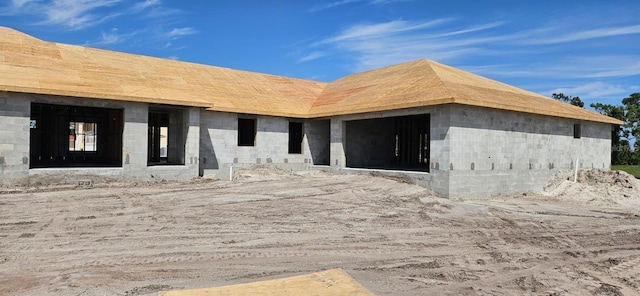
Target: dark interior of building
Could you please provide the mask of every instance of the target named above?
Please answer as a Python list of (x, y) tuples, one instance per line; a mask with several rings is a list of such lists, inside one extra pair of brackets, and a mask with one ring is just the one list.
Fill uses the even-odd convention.
[(30, 168), (63, 167), (122, 167), (122, 143), (123, 121), (123, 109), (86, 107), (48, 104), (32, 103), (31, 108), (30, 139)]
[(149, 166), (162, 165), (184, 165), (185, 161), (185, 148), (188, 129), (188, 125), (186, 121), (185, 109), (166, 106), (152, 106), (149, 108), (148, 119), (147, 163)]
[(359, 168), (419, 171), (429, 171), (430, 144), (430, 118), (429, 114), (347, 121), (346, 124), (346, 167)]

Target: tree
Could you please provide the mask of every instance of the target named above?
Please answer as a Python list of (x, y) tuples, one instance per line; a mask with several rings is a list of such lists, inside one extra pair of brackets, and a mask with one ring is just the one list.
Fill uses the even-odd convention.
[[(598, 103), (591, 104), (590, 106), (600, 113), (620, 120), (624, 122), (622, 126), (617, 126), (612, 129), (612, 164), (618, 164), (635, 165), (640, 164), (640, 142), (637, 140), (640, 139), (640, 127), (639, 123), (640, 117), (640, 93), (633, 93), (622, 100), (622, 105), (618, 106)], [(634, 143), (632, 148), (631, 143)]]
[(625, 111), (625, 119), (624, 128), (628, 130), (630, 138), (636, 140), (634, 145), (634, 150), (640, 152), (640, 144), (637, 140), (640, 139), (640, 127), (639, 123), (640, 117), (640, 93), (633, 93), (628, 97), (623, 99), (622, 101)]
[(553, 93), (551, 98), (576, 106), (583, 108), (584, 107), (584, 103), (578, 96), (572, 97), (574, 96), (568, 96), (562, 93)]
[[(631, 164), (633, 156), (629, 142), (629, 131), (623, 128), (623, 126), (617, 125), (612, 128), (611, 140), (612, 138), (612, 145), (611, 156), (612, 164), (618, 165)], [(604, 115), (615, 118), (622, 121), (626, 121), (624, 106), (616, 106), (608, 104), (596, 103), (592, 103), (590, 106), (596, 111)]]

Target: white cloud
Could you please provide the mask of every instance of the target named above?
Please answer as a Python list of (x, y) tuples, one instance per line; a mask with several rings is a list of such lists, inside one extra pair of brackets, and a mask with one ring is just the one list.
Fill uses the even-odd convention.
[(139, 12), (146, 9), (150, 7), (157, 6), (161, 4), (160, 0), (144, 0), (146, 1), (136, 3), (133, 7), (132, 10), (135, 12)]
[(182, 13), (182, 11), (178, 9), (170, 8), (163, 6), (161, 0), (145, 0), (134, 5), (131, 11), (134, 13), (141, 13), (143, 18), (158, 18), (172, 16)]
[(317, 6), (314, 7), (308, 10), (310, 12), (328, 9), (335, 7), (344, 5), (357, 2), (361, 2), (364, 0), (340, 0), (342, 1), (337, 1)]
[(102, 44), (113, 44), (121, 42), (123, 40), (122, 36), (117, 34), (118, 33), (108, 33), (102, 32), (102, 37), (99, 43)]
[(141, 32), (139, 31), (135, 31), (128, 33), (121, 34), (117, 28), (113, 28), (108, 32), (101, 32), (101, 37), (96, 41), (91, 42), (87, 42), (83, 45), (88, 46), (92, 46), (111, 45), (118, 44), (128, 40)]
[(606, 28), (602, 28), (580, 31), (572, 32), (565, 34), (560, 34), (554, 30), (549, 29), (542, 31), (548, 33), (543, 36), (538, 36), (538, 37), (525, 40), (524, 43), (529, 44), (538, 44), (542, 45), (547, 44), (554, 44), (565, 43), (584, 40), (617, 36), (636, 34), (640, 34), (640, 25), (632, 25), (634, 26), (629, 26)]
[(327, 55), (327, 53), (325, 52), (318, 51), (314, 51), (304, 56), (299, 59), (298, 58), (298, 62), (306, 62), (318, 59)]
[(560, 57), (543, 62), (529, 65), (525, 67), (521, 64), (508, 64), (496, 65), (472, 66), (462, 67), (467, 70), (484, 75), (492, 75), (506, 77), (554, 78), (555, 79), (583, 79), (625, 77), (640, 75), (640, 55), (636, 56), (630, 55), (603, 55), (599, 56), (588, 56), (564, 58)]
[(12, 0), (12, 6), (15, 8), (19, 8), (24, 6), (29, 3), (37, 1), (38, 0)]
[(628, 94), (629, 90), (620, 85), (618, 85), (598, 81), (594, 82), (591, 82), (577, 86), (557, 88), (546, 92), (550, 94), (555, 93), (562, 93), (567, 94), (573, 96), (578, 96), (582, 98), (599, 98), (616, 96), (617, 97), (621, 97)]
[[(128, 1), (122, 0), (11, 0), (11, 6), (4, 9), (0, 14), (17, 16), (24, 15), (31, 15), (41, 19), (34, 24), (39, 25), (56, 25), (73, 30), (79, 30), (83, 29), (107, 22), (115, 18), (128, 14), (136, 14), (137, 20), (145, 19), (166, 17), (179, 14), (183, 11), (163, 6), (162, 0), (138, 0), (132, 5), (125, 7), (125, 4), (129, 5)], [(102, 39), (106, 42), (113, 40), (115, 36), (104, 35)], [(179, 30), (172, 34), (181, 34)], [(163, 19), (165, 24), (167, 19)]]
[(384, 5), (393, 3), (398, 2), (402, 2), (413, 1), (411, 0), (341, 0), (319, 5), (315, 6), (306, 11), (308, 12), (312, 12), (324, 10), (333, 8), (349, 4), (358, 3), (362, 3), (370, 5)]
[(3, 14), (18, 15), (34, 15), (43, 19), (36, 24), (47, 25), (60, 25), (69, 29), (75, 30), (82, 29), (104, 22), (121, 14), (118, 12), (106, 12), (104, 8), (112, 7), (123, 0), (24, 0), (12, 0), (12, 4), (11, 11)]
[(177, 9), (162, 7), (158, 6), (160, 7), (155, 7), (150, 10), (147, 14), (146, 17), (151, 18), (158, 18), (177, 15), (181, 13), (182, 13), (182, 11)]
[(44, 24), (57, 24), (62, 25), (71, 29), (80, 29), (94, 25), (116, 16), (120, 13), (103, 14), (91, 12), (97, 9), (111, 6), (119, 2), (121, 0), (56, 0), (42, 6), (41, 7), (45, 16)]
[(367, 25), (355, 25), (345, 30), (336, 36), (323, 40), (317, 44), (333, 43), (341, 41), (356, 40), (363, 40), (371, 38), (376, 38), (383, 37), (403, 32), (419, 30), (443, 24), (452, 20), (450, 19), (437, 19), (439, 20), (417, 23), (409, 22), (400, 20), (382, 23)]
[(183, 36), (191, 35), (197, 33), (197, 31), (193, 28), (189, 27), (186, 27), (182, 28), (175, 28), (168, 32), (164, 34), (166, 38), (173, 39)]
[(332, 50), (355, 56), (356, 61), (352, 71), (361, 71), (416, 59), (427, 57), (434, 60), (451, 60), (473, 54), (477, 55), (491, 51), (488, 47), (499, 41), (515, 38), (514, 36), (491, 33), (491, 29), (503, 26), (503, 22), (496, 22), (472, 26), (460, 26), (453, 23), (455, 19), (447, 18), (418, 22), (399, 20), (365, 25), (359, 24), (345, 29), (335, 35), (311, 44), (310, 48), (312, 52), (308, 55), (321, 51), (327, 53)]
[(598, 69), (598, 71), (586, 76), (589, 77), (620, 77), (631, 76), (640, 74), (640, 57), (636, 61), (628, 64), (620, 65), (617, 67), (610, 65), (605, 68)]

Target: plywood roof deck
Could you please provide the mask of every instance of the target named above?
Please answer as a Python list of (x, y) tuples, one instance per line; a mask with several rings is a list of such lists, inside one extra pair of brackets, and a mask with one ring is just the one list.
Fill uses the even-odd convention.
[(270, 280), (241, 284), (217, 287), (196, 289), (169, 291), (162, 291), (157, 294), (160, 296), (236, 296), (242, 295), (263, 296), (298, 296), (302, 295), (317, 296), (333, 296), (337, 295), (352, 296), (375, 296), (341, 269), (333, 269), (325, 271), (279, 279)]
[(618, 120), (451, 67), (427, 60), (419, 60), (351, 75), (329, 83), (298, 79), (110, 51), (43, 41), (12, 29), (0, 27), (0, 91), (18, 92), (200, 107), (215, 111), (303, 118), (313, 118), (446, 104), (461, 104), (615, 124), (622, 124)]
[(83, 47), (43, 41), (9, 28), (0, 28), (0, 90), (5, 91), (105, 99), (201, 107), (219, 111), (298, 117), (304, 116), (315, 99), (324, 87), (325, 83), (197, 64)]
[(428, 60), (419, 60), (373, 70), (344, 77), (328, 84), (310, 109), (310, 116), (326, 116), (379, 111), (446, 104), (461, 104), (560, 117), (617, 124), (622, 124), (619, 120), (549, 98), (493, 80)]

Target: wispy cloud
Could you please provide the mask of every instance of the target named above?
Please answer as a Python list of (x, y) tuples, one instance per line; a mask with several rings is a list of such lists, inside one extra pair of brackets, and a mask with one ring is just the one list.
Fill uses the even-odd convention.
[(124, 42), (130, 39), (140, 33), (140, 31), (135, 31), (127, 33), (119, 33), (119, 30), (116, 28), (112, 28), (109, 32), (102, 31), (100, 38), (96, 41), (90, 41), (83, 44), (86, 46), (97, 46), (110, 45), (119, 44)]
[(400, 20), (382, 23), (365, 25), (356, 25), (346, 29), (337, 35), (326, 39), (314, 44), (315, 45), (353, 40), (362, 40), (375, 38), (379, 38), (395, 34), (411, 31), (419, 30), (443, 24), (451, 21), (452, 19), (447, 18), (445, 19), (440, 19), (432, 21), (422, 22), (411, 22)]
[(11, 3), (13, 7), (18, 8), (22, 7), (31, 2), (35, 2), (38, 0), (12, 0)]
[(298, 62), (306, 62), (318, 59), (319, 58), (326, 56), (328, 54), (325, 52), (318, 51), (314, 51), (298, 59)]
[(150, 7), (157, 6), (161, 4), (161, 1), (159, 0), (144, 0), (146, 1), (139, 2), (134, 5), (131, 11), (138, 12), (142, 11)]
[(640, 25), (635, 25), (631, 26), (613, 27), (592, 29), (561, 34), (552, 29), (544, 30), (547, 34), (542, 35), (522, 41), (523, 43), (530, 44), (541, 44), (539, 45), (565, 43), (586, 40), (600, 38), (619, 36), (635, 34), (640, 34)]
[(44, 1), (22, 0), (12, 0), (13, 9), (16, 14), (28, 14), (40, 16), (42, 19), (39, 24), (52, 25), (60, 25), (69, 29), (75, 30), (82, 29), (104, 22), (121, 14), (117, 12), (104, 12), (101, 8), (111, 7), (119, 3), (121, 0), (62, 0)]
[[(297, 54), (299, 62), (308, 62), (332, 55), (346, 58), (349, 70), (356, 72), (422, 58), (427, 58), (451, 64), (470, 64), (462, 67), (473, 72), (491, 76), (572, 79), (598, 79), (612, 77), (626, 77), (640, 74), (640, 55), (617, 56), (610, 54), (583, 56), (578, 55), (566, 47), (575, 41), (635, 34), (640, 34), (640, 25), (593, 28), (564, 35), (556, 29), (545, 27), (520, 30), (512, 30), (501, 21), (479, 24), (465, 24), (462, 20), (451, 18), (442, 18), (433, 20), (421, 21), (398, 20), (366, 24), (355, 24), (327, 37), (310, 43), (306, 49)], [(496, 57), (500, 55), (508, 56), (512, 64), (481, 64), (482, 57)], [(549, 57), (534, 63), (528, 62), (527, 53), (540, 57)], [(558, 44), (551, 48), (547, 44)], [(521, 64), (527, 62), (526, 68)]]
[(570, 94), (574, 96), (578, 96), (584, 98), (598, 98), (617, 97), (621, 97), (628, 94), (630, 90), (625, 88), (620, 85), (612, 84), (599, 81), (591, 82), (580, 85), (568, 87), (562, 87), (547, 91), (548, 94), (557, 93), (561, 93)]
[(412, 0), (338, 0), (340, 1), (335, 1), (315, 6), (307, 10), (307, 12), (314, 12), (334, 8), (350, 4), (358, 3), (362, 3), (370, 5), (384, 5), (393, 3), (398, 2), (406, 2)]
[(136, 3), (131, 10), (132, 12), (140, 15), (145, 18), (157, 18), (180, 15), (182, 11), (178, 9), (171, 8), (164, 6), (161, 0), (147, 0), (140, 2)]
[(340, 1), (336, 1), (312, 7), (312, 8), (307, 11), (311, 12), (318, 11), (332, 8), (352, 3), (361, 2), (364, 0), (342, 0)]
[(162, 44), (161, 49), (167, 49), (172, 48), (170, 49), (176, 50), (185, 48), (184, 46), (178, 47), (174, 46), (174, 41), (182, 37), (190, 35), (197, 34), (197, 32), (194, 28), (190, 27), (185, 27), (181, 28), (174, 28), (168, 31), (162, 30), (158, 30), (153, 33), (156, 42)]
[(519, 37), (518, 36), (502, 35), (492, 32), (492, 29), (503, 26), (502, 21), (476, 25), (459, 26), (454, 18), (442, 18), (420, 22), (400, 20), (379, 23), (354, 25), (343, 30), (334, 35), (311, 44), (309, 48), (311, 52), (298, 60), (300, 62), (316, 59), (322, 57), (312, 54), (316, 52), (333, 53), (354, 56), (356, 60), (352, 70), (359, 71), (385, 66), (410, 60), (428, 57), (435, 60), (451, 60), (459, 57), (490, 51), (487, 46), (497, 42)]
[(485, 75), (508, 77), (548, 78), (563, 79), (595, 79), (632, 76), (636, 75), (640, 75), (640, 55), (603, 55), (601, 56), (563, 57), (549, 60), (543, 63), (539, 63), (530, 65), (525, 68), (518, 64), (511, 64), (476, 66), (463, 67), (467, 70)]
[[(84, 30), (90, 32), (96, 32), (95, 38), (90, 37), (82, 45), (89, 46), (107, 46), (121, 44), (136, 37), (135, 44), (165, 49), (170, 48), (175, 50), (182, 47), (174, 45), (179, 38), (198, 33), (194, 27), (178, 25), (187, 19), (178, 17), (183, 13), (181, 10), (166, 6), (162, 0), (136, 0), (131, 2), (123, 0), (10, 0), (7, 7), (0, 3), (0, 15), (19, 16), (26, 16), (35, 17), (31, 25), (52, 25), (57, 28), (71, 30)], [(115, 28), (101, 28), (117, 18), (122, 19), (125, 17), (129, 18), (128, 23), (129, 31), (124, 33)], [(148, 32), (144, 36), (140, 32)], [(96, 26), (100, 24), (104, 26)]]
[(183, 28), (175, 28), (165, 33), (164, 32), (164, 36), (170, 39), (174, 39), (183, 36), (192, 35), (197, 33), (197, 32), (194, 28), (190, 27), (185, 27)]

